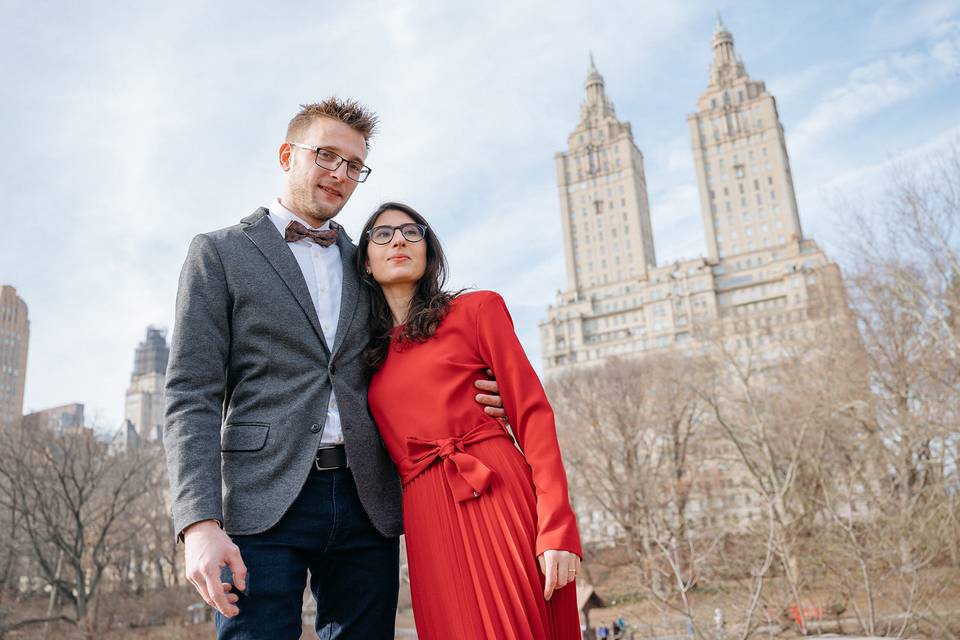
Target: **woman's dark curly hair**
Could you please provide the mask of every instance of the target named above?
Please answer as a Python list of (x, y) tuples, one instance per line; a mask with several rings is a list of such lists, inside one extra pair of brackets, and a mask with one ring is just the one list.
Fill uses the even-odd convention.
[[(451, 302), (461, 292), (448, 292), (443, 289), (447, 279), (448, 267), (442, 247), (433, 229), (428, 229), (424, 241), (426, 245), (426, 267), (423, 275), (417, 283), (413, 299), (402, 329), (397, 338), (398, 342), (422, 342), (433, 336), (440, 323), (447, 313)], [(369, 241), (369, 231), (374, 227), (379, 216), (389, 210), (401, 211), (418, 223), (429, 227), (424, 217), (410, 206), (397, 202), (385, 202), (374, 211), (365, 224), (359, 238), (356, 256), (356, 267), (364, 284), (370, 292), (371, 308), (369, 323), (371, 339), (364, 353), (365, 361), (372, 372), (380, 368), (387, 357), (393, 325), (393, 316), (380, 286), (366, 270)]]

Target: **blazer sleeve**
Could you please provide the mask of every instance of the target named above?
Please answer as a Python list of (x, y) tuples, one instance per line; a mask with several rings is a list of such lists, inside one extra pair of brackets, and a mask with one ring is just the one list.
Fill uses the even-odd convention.
[(556, 434), (554, 414), (545, 392), (516, 335), (510, 315), (501, 296), (491, 291), (478, 306), (477, 330), (480, 355), (493, 371), (499, 386), (504, 408), (513, 431), (531, 469), (536, 496), (537, 512), (536, 556), (549, 549), (564, 550), (583, 556), (575, 516), (569, 502), (567, 481)]
[(202, 520), (213, 519), (223, 523), (222, 503), (220, 437), (230, 340), (230, 298), (224, 269), (215, 245), (207, 236), (200, 234), (193, 239), (180, 275), (176, 304), (175, 324), (165, 383), (166, 408), (163, 439), (171, 491), (174, 528), (179, 537), (188, 525)]

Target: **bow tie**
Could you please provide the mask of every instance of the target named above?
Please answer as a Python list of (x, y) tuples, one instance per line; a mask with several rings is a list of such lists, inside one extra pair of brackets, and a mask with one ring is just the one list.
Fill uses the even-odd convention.
[(328, 230), (312, 230), (297, 221), (291, 221), (285, 229), (284, 238), (287, 243), (294, 242), (303, 239), (309, 239), (322, 247), (328, 247), (335, 242), (337, 235), (336, 229), (332, 228)]

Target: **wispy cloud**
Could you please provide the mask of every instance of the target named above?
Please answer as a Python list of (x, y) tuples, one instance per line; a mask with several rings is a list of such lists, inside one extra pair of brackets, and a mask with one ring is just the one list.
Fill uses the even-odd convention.
[(913, 98), (932, 86), (944, 82), (956, 82), (960, 75), (960, 23), (954, 21), (937, 26), (937, 36), (917, 50), (892, 53), (883, 58), (854, 69), (847, 75), (844, 83), (827, 91), (808, 115), (796, 126), (790, 140), (790, 146), (794, 152), (802, 154), (833, 130), (847, 128), (893, 105)]

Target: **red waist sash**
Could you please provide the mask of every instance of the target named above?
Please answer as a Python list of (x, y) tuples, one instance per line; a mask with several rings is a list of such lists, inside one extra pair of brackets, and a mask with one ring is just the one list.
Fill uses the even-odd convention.
[(466, 452), (466, 447), (485, 440), (498, 437), (510, 437), (502, 424), (495, 419), (478, 426), (461, 436), (432, 440), (411, 437), (407, 439), (407, 457), (400, 462), (399, 471), (404, 487), (439, 459), (442, 460), (443, 469), (454, 497), (459, 502), (479, 497), (489, 484), (494, 472), (477, 458)]

